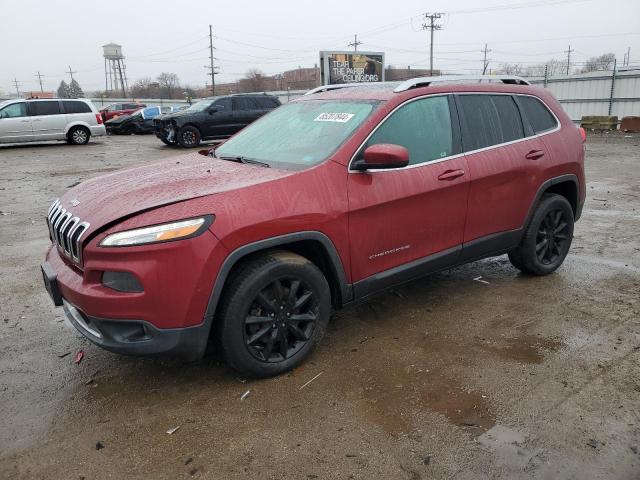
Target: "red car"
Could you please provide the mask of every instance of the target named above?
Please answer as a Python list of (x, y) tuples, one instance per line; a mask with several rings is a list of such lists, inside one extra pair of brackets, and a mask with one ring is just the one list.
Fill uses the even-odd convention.
[(104, 122), (113, 118), (124, 115), (128, 115), (142, 108), (146, 108), (146, 104), (136, 103), (114, 103), (100, 109), (99, 111), (102, 117)]
[(47, 217), (52, 244), (42, 267), (45, 283), (56, 305), (63, 305), (69, 320), (88, 339), (107, 350), (129, 354), (173, 353), (192, 360), (201, 357), (209, 341), (216, 342), (228, 364), (244, 374), (258, 377), (278, 374), (297, 366), (323, 337), (331, 311), (395, 285), (460, 264), (507, 253), (514, 266), (531, 275), (548, 275), (562, 264), (572, 241), (574, 223), (580, 216), (585, 197), (583, 136), (550, 93), (511, 76), (497, 83), (450, 82), (438, 77), (317, 92), (276, 109), (210, 152), (193, 153), (166, 161), (127, 169), (84, 182), (53, 202)]

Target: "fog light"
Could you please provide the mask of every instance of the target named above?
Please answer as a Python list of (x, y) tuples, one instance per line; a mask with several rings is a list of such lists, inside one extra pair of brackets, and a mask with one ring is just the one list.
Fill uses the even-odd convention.
[(138, 279), (132, 274), (128, 272), (104, 271), (102, 277), (102, 284), (107, 287), (121, 292), (132, 293), (142, 293), (144, 290)]

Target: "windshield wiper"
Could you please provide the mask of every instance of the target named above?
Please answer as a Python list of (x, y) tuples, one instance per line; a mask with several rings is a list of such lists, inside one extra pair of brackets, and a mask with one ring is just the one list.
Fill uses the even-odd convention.
[(238, 162), (236, 163), (250, 164), (262, 166), (269, 169), (270, 165), (268, 163), (242, 156), (222, 156), (218, 157), (214, 157), (224, 160)]

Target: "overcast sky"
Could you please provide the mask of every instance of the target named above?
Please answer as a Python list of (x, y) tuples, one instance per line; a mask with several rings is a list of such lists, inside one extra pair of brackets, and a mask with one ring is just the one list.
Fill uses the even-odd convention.
[(19, 79), (21, 92), (39, 89), (35, 73), (42, 72), (45, 89), (54, 90), (62, 79), (70, 80), (65, 71), (71, 66), (84, 91), (104, 89), (104, 67), (101, 45), (111, 42), (122, 44), (130, 84), (142, 76), (154, 77), (164, 71), (177, 73), (183, 85), (203, 86), (207, 78), (208, 50), (208, 25), (213, 24), (216, 64), (221, 68), (215, 82), (229, 81), (242, 77), (249, 68), (256, 67), (268, 74), (318, 63), (318, 50), (347, 49), (355, 33), (363, 43), (359, 50), (385, 51), (387, 65), (428, 67), (428, 33), (421, 29), (423, 12), (445, 12), (435, 39), (435, 68), (462, 73), (477, 73), (483, 64), (481, 50), (486, 42), (490, 50), (490, 68), (505, 62), (536, 63), (552, 58), (566, 58), (565, 50), (571, 45), (576, 66), (587, 58), (606, 52), (614, 52), (620, 62), (630, 46), (632, 63), (640, 64), (640, 0), (433, 0), (349, 0), (282, 0), (260, 1), (238, 0), (219, 2), (200, 0), (165, 2), (154, 0), (67, 1), (63, 0), (0, 0), (0, 91), (14, 91), (13, 78)]

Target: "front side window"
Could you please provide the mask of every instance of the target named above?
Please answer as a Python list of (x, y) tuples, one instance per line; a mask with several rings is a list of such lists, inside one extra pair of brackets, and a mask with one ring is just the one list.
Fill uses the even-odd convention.
[(15, 103), (9, 105), (5, 107), (0, 110), (0, 118), (15, 118), (28, 116), (27, 115), (26, 103)]
[(548, 109), (541, 101), (534, 97), (528, 96), (518, 96), (518, 100), (522, 109), (525, 117), (530, 124), (535, 134), (541, 133), (553, 129), (557, 126), (557, 122), (555, 118)]
[(58, 100), (54, 101), (38, 101), (30, 103), (30, 111), (32, 116), (39, 116), (56, 115), (61, 114), (60, 106)]
[(215, 101), (216, 102), (212, 105), (217, 108), (221, 111), (229, 112), (232, 110), (231, 103), (232, 103), (230, 98), (222, 98)]
[(524, 138), (523, 126), (517, 106), (510, 95), (498, 95), (470, 94), (468, 95), (459, 95), (457, 99), (461, 110), (460, 114), (463, 137), (464, 150), (468, 152)]
[(373, 111), (378, 102), (368, 101), (307, 100), (289, 103), (272, 111), (247, 127), (215, 150), (215, 157), (242, 157), (267, 163), (272, 167), (293, 170), (301, 170), (318, 164), (324, 161), (340, 147)]
[(368, 146), (379, 144), (395, 144), (403, 146), (409, 151), (409, 164), (419, 164), (451, 156), (453, 149), (453, 139), (451, 118), (447, 96), (435, 96), (412, 101), (402, 106), (386, 119), (367, 141), (359, 153), (360, 158)]

